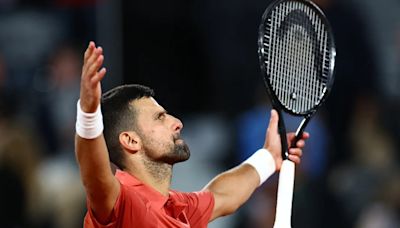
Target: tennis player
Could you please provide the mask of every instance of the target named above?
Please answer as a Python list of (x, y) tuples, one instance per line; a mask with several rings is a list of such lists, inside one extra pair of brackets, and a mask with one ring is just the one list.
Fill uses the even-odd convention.
[[(181, 121), (168, 113), (154, 98), (153, 92), (150, 88), (139, 85), (126, 85), (117, 87), (102, 95), (100, 82), (106, 74), (106, 69), (102, 67), (104, 58), (103, 49), (91, 41), (85, 53), (81, 81), (80, 99), (77, 104), (76, 141), (75, 149), (82, 180), (86, 190), (88, 211), (84, 220), (84, 228), (126, 228), (130, 227), (145, 228), (183, 227), (204, 228), (212, 220), (235, 212), (267, 178), (280, 168), (282, 162), (280, 137), (277, 130), (278, 118), (276, 111), (272, 111), (264, 145), (244, 162), (236, 167), (218, 175), (200, 191), (187, 193), (170, 189), (173, 164), (187, 160), (190, 156), (190, 150), (180, 135), (183, 125)], [(308, 135), (304, 133), (302, 139), (297, 142), (297, 148), (291, 148), (289, 159), (298, 164)], [(115, 164), (118, 168), (114, 176), (110, 163)], [(294, 139), (294, 133), (289, 133), (288, 139)]]

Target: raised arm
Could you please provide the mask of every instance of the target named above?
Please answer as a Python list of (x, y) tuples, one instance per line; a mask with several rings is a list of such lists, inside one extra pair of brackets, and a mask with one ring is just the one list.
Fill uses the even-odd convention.
[[(97, 220), (102, 223), (107, 223), (112, 211), (118, 196), (120, 187), (119, 183), (114, 176), (111, 169), (108, 152), (103, 134), (100, 132), (92, 137), (86, 137), (81, 134), (76, 134), (75, 139), (75, 151), (77, 160), (79, 164), (82, 181), (86, 190), (88, 200)], [(80, 99), (80, 108), (82, 112), (91, 115), (99, 111), (100, 100), (101, 96), (101, 86), (100, 82), (106, 73), (106, 68), (101, 69), (104, 59), (102, 47), (96, 47), (94, 42), (91, 41), (84, 55), (84, 61), (81, 78)]]
[[(212, 215), (210, 221), (216, 218), (233, 213), (244, 203), (248, 200), (251, 195), (260, 184), (260, 176), (254, 167), (248, 164), (244, 163), (232, 169), (222, 173), (215, 177), (203, 190), (210, 191), (214, 194), (215, 203)], [(265, 161), (265, 165), (269, 166), (270, 172), (279, 171), (282, 163), (281, 152), (281, 146), (280, 137), (278, 133), (278, 114), (274, 109), (271, 113), (271, 117), (268, 129), (267, 129), (265, 141), (263, 148), (267, 150), (260, 150), (259, 158)], [(300, 158), (302, 154), (302, 149), (306, 143), (303, 141), (309, 137), (308, 133), (304, 133), (302, 139), (297, 142), (297, 148), (291, 148), (289, 151), (289, 159), (296, 163), (300, 163)], [(290, 142), (294, 137), (294, 132), (287, 135)], [(266, 157), (264, 153), (270, 153)]]

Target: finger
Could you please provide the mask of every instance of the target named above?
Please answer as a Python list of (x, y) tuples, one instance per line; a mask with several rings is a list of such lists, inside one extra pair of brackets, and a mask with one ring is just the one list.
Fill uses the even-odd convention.
[(104, 77), (107, 71), (105, 67), (104, 67), (98, 72), (97, 72), (95, 76), (91, 79), (93, 84), (95, 85), (96, 83), (101, 81)]
[(86, 75), (88, 75), (91, 79), (96, 73), (97, 72), (98, 72), (100, 68), (103, 63), (104, 59), (104, 57), (105, 56), (101, 55), (97, 58), (96, 62), (93, 63), (87, 70)]
[(296, 143), (296, 147), (299, 148), (303, 148), (305, 145), (305, 141), (301, 139), (302, 140), (297, 141)]
[(295, 133), (293, 132), (289, 132), (291, 133), (287, 133), (287, 139), (289, 143), (295, 139)]
[(303, 132), (302, 138), (304, 139), (308, 139), (310, 136), (311, 135), (307, 132)]
[(98, 56), (102, 55), (103, 51), (102, 47), (99, 47), (95, 48), (95, 49), (92, 54), (88, 60), (88, 64), (92, 64), (98, 57)]
[(277, 111), (273, 109), (272, 111), (271, 109), (271, 115), (269, 124), (268, 131), (274, 132), (274, 133), (278, 132), (278, 125), (279, 117)]
[[(305, 140), (309, 138), (309, 136), (310, 136), (308, 132), (303, 132), (303, 134), (301, 138), (296, 142), (295, 146), (301, 148), (305, 146)], [(292, 145), (294, 148), (294, 143), (293, 145), (295, 138), (296, 140), (296, 136), (295, 133), (291, 132), (287, 134), (288, 145)]]
[(102, 56), (103, 49), (100, 47), (96, 48), (95, 48), (89, 57), (85, 65), (90, 67), (97, 59), (101, 54)]
[(92, 53), (95, 48), (95, 43), (92, 41), (90, 41), (88, 47), (85, 52), (84, 55), (84, 63), (86, 63), (89, 57)]
[(102, 48), (100, 47), (98, 48), (94, 48), (94, 49), (88, 57), (88, 58), (82, 69), (82, 76), (90, 75), (90, 73), (88, 73), (90, 67), (95, 63), (98, 58), (102, 53)]
[(289, 160), (293, 161), (295, 164), (299, 164), (301, 161), (301, 160), (298, 156), (292, 155), (290, 155), (288, 156)]
[(289, 147), (298, 147), (296, 146), (295, 145), (296, 136), (294, 132), (289, 132), (291, 133), (287, 133), (287, 142)]
[(292, 148), (290, 149), (289, 150), (289, 154), (292, 155), (296, 156), (301, 157), (303, 153), (301, 149), (297, 148)]

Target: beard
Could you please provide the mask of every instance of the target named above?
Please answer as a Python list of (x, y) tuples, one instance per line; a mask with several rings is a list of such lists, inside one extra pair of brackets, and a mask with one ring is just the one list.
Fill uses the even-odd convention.
[[(187, 144), (180, 138), (178, 137), (173, 139), (174, 143), (169, 145), (161, 144), (153, 140), (149, 140), (148, 138), (144, 138), (144, 149), (147, 157), (156, 162), (165, 163), (172, 165), (181, 162), (188, 160), (190, 157), (190, 150)], [(160, 148), (164, 148), (161, 154), (160, 152)], [(153, 146), (158, 145), (158, 150)]]

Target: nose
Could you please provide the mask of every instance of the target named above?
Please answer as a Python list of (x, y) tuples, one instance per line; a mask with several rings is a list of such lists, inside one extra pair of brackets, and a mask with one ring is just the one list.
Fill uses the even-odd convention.
[(183, 124), (180, 119), (173, 117), (174, 121), (173, 122), (173, 130), (175, 131), (179, 131), (183, 129)]

